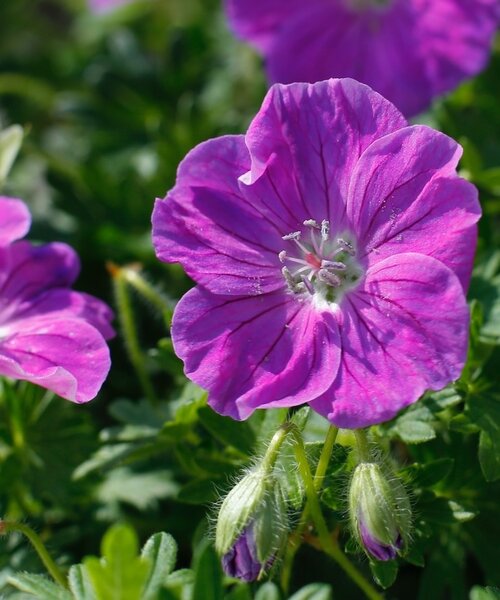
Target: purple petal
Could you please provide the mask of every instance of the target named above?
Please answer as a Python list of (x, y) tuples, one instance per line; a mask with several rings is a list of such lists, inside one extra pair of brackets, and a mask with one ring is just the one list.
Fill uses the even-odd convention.
[(0, 319), (5, 318), (4, 313), (12, 311), (13, 305), (35, 296), (41, 292), (51, 288), (68, 287), (75, 281), (80, 269), (80, 265), (78, 257), (73, 249), (65, 244), (56, 242), (34, 247), (30, 242), (22, 241), (0, 250), (0, 296), (3, 306), (0, 307)]
[(227, 553), (222, 558), (222, 564), (224, 572), (230, 577), (234, 577), (247, 582), (256, 581), (263, 566), (257, 561), (255, 542), (251, 527), (247, 527), (241, 534)]
[(299, 11), (305, 7), (304, 0), (289, 0), (285, 3), (281, 0), (226, 0), (226, 9), (231, 27), (238, 36), (244, 39), (248, 39), (258, 48), (262, 50), (269, 46), (276, 32), (291, 12)]
[(114, 316), (108, 305), (96, 298), (85, 293), (75, 291), (68, 289), (49, 289), (34, 296), (17, 305), (14, 304), (15, 309), (8, 320), (6, 327), (15, 331), (18, 323), (34, 318), (45, 317), (55, 320), (66, 318), (78, 318), (84, 320), (96, 328), (106, 340), (114, 337), (115, 333), (110, 323)]
[(228, 14), (233, 28), (238, 35), (247, 39), (264, 53), (270, 82), (287, 83), (302, 81), (312, 82), (334, 77), (352, 77), (372, 87), (410, 116), (428, 107), (435, 96), (453, 89), (463, 80), (478, 73), (485, 66), (491, 51), (492, 41), (499, 21), (500, 7), (496, 0), (395, 0), (387, 7), (352, 9), (346, 0), (310, 0), (301, 3), (288, 0), (229, 0)]
[(55, 320), (49, 315), (32, 318), (17, 322), (14, 332), (1, 326), (0, 353), (0, 373), (5, 376), (26, 380), (44, 387), (71, 401), (80, 403), (89, 401), (96, 396), (110, 368), (109, 350), (101, 334), (92, 326), (80, 319), (63, 318)]
[(359, 524), (360, 535), (364, 547), (367, 551), (370, 554), (379, 561), (386, 561), (395, 559), (399, 550), (401, 549), (403, 544), (401, 536), (397, 538), (394, 545), (385, 544), (378, 540), (372, 535), (362, 519), (360, 519)]
[(153, 216), (153, 241), (158, 258), (166, 262), (180, 262), (194, 280), (213, 292), (221, 294), (242, 294), (257, 295), (283, 287), (278, 254), (283, 248), (282, 235), (272, 220), (263, 218), (253, 200), (258, 203), (254, 195), (250, 200), (241, 192), (238, 178), (250, 168), (250, 159), (242, 136), (227, 136), (203, 143), (189, 153), (180, 166), (176, 185), (165, 200), (157, 200)]
[(402, 252), (418, 252), (433, 256), (455, 271), (466, 290), (470, 278), (477, 235), (475, 225), (480, 215), (480, 207), (477, 198), (477, 190), (470, 183), (456, 177), (455, 169), (462, 150), (457, 143), (443, 134), (424, 126), (416, 126), (402, 129), (374, 142), (364, 153), (355, 168), (349, 192), (348, 212), (351, 223), (367, 253), (369, 264), (373, 264), (391, 255)]
[(342, 306), (343, 322), (339, 325), (342, 347), (342, 355), (337, 377), (330, 389), (318, 400), (311, 402), (311, 406), (339, 427), (352, 428), (365, 427), (391, 419), (404, 407), (416, 401), (427, 389), (438, 390), (459, 377), (466, 359), (468, 335), (469, 313), (460, 281), (452, 271), (436, 259), (415, 253), (407, 253), (389, 257), (371, 267), (362, 286), (346, 297)]
[(320, 313), (285, 292), (277, 292), (256, 297), (214, 296), (202, 288), (194, 288), (181, 299), (175, 312), (172, 327), (172, 336), (177, 355), (184, 361), (186, 375), (209, 392), (209, 403), (218, 413), (245, 420), (256, 408), (300, 405), (321, 395), (332, 383), (338, 368), (339, 352), (338, 330), (335, 318), (330, 312)]
[(24, 202), (20, 200), (0, 196), (0, 246), (5, 246), (16, 240), (25, 236), (29, 230), (31, 223), (31, 217), (28, 209)]
[(245, 138), (251, 157), (251, 171), (241, 180), (255, 190), (260, 177), (273, 180), (266, 187), (275, 186), (276, 193), (262, 197), (261, 202), (277, 213), (276, 218), (289, 226), (311, 218), (319, 222), (324, 219), (331, 220), (341, 229), (343, 224), (349, 183), (354, 167), (361, 154), (375, 139), (405, 126), (406, 122), (394, 106), (365, 86), (351, 80), (331, 80), (314, 85), (296, 84), (288, 86), (273, 86), (267, 95), (262, 107), (250, 126)]

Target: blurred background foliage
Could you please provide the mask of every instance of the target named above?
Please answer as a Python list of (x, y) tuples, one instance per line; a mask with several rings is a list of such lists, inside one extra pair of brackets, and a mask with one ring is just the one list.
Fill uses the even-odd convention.
[[(242, 133), (260, 105), (266, 86), (259, 58), (228, 33), (219, 0), (139, 0), (105, 16), (92, 15), (82, 0), (2, 0), (0, 4), (0, 130), (14, 123), (22, 125), (26, 134), (20, 153), (2, 193), (23, 198), (33, 212), (32, 240), (63, 240), (75, 246), (83, 264), (77, 287), (109, 301), (116, 309), (117, 274), (141, 273), (165, 302), (164, 313), (134, 292), (131, 302), (142, 351), (140, 358), (154, 391), (146, 394), (132, 368), (121, 333), (112, 343), (113, 368), (100, 396), (91, 404), (77, 407), (24, 383), (2, 382), (0, 416), (0, 514), (33, 525), (61, 566), (78, 565), (85, 557), (101, 555), (101, 541), (108, 527), (117, 521), (129, 524), (110, 530), (102, 543), (102, 555), (116, 557), (107, 565), (112, 570), (122, 560), (136, 574), (123, 583), (123, 598), (137, 598), (147, 567), (168, 583), (143, 593), (144, 598), (284, 599), (275, 584), (237, 585), (223, 577), (206, 535), (210, 528), (205, 514), (243, 466), (248, 464), (286, 415), (278, 410), (258, 414), (241, 424), (222, 418), (206, 407), (205, 393), (183, 379), (182, 366), (172, 353), (166, 322), (176, 299), (191, 285), (179, 268), (156, 261), (150, 241), (150, 215), (155, 197), (162, 197), (173, 184), (178, 163), (197, 142), (226, 133)], [(470, 358), (461, 380), (445, 392), (429, 395), (391, 423), (375, 428), (375, 435), (412, 488), (416, 516), (411, 554), (398, 564), (371, 565), (356, 552), (351, 558), (387, 588), (387, 597), (424, 600), (498, 598), (494, 589), (480, 586), (500, 586), (500, 397), (498, 391), (499, 342), (500, 339), (500, 46), (497, 44), (489, 68), (420, 118), (463, 143), (462, 173), (479, 187), (485, 217), (481, 220), (477, 264), (470, 293), (473, 318)], [(24, 571), (41, 574), (44, 570), (26, 540), (14, 534), (0, 541), (0, 594), (5, 598), (66, 598), (48, 580), (15, 574)], [(361, 598), (361, 594), (327, 558), (309, 545), (302, 546), (296, 562), (289, 596), (296, 599)], [(346, 551), (355, 551), (346, 531), (345, 487), (350, 467), (348, 451), (353, 440), (346, 434), (337, 445), (322, 498), (332, 529), (341, 526)], [(303, 430), (313, 460), (327, 423), (312, 414)], [(81, 567), (72, 567), (72, 598), (108, 598), (105, 588), (84, 595)], [(297, 511), (302, 493), (294, 470), (282, 466)], [(95, 559), (84, 559), (88, 577), (106, 581)], [(138, 547), (159, 530), (168, 532), (149, 541), (141, 559)]]

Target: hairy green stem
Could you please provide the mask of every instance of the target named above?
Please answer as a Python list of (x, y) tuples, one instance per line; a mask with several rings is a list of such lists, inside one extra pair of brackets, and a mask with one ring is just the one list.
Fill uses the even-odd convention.
[(369, 583), (358, 569), (354, 566), (340, 549), (330, 534), (322, 513), (314, 482), (309, 465), (303, 441), (301, 436), (297, 429), (293, 428), (291, 431), (295, 443), (294, 447), (297, 459), (300, 474), (304, 482), (309, 511), (323, 549), (325, 553), (337, 562), (337, 563), (351, 579), (365, 594), (371, 600), (382, 600), (383, 596)]
[(20, 532), (29, 540), (49, 573), (56, 582), (65, 588), (68, 587), (66, 579), (57, 565), (48, 552), (41, 539), (35, 531), (25, 524), (17, 522), (5, 521), (0, 521), (0, 533)]
[(113, 265), (109, 267), (113, 277), (114, 288), (119, 317), (126, 348), (131, 362), (137, 374), (140, 383), (145, 394), (154, 405), (157, 401), (155, 392), (147, 370), (143, 354), (140, 345), (131, 302), (128, 286), (127, 279), (124, 275), (124, 270), (119, 267)]
[(125, 266), (120, 269), (122, 275), (127, 282), (130, 285), (159, 311), (163, 318), (167, 327), (170, 327), (172, 315), (172, 310), (169, 306), (168, 303), (158, 290), (145, 279), (141, 274), (138, 268), (132, 265), (133, 266)]
[(365, 430), (359, 429), (354, 430), (360, 462), (371, 462), (371, 457), (368, 440)]

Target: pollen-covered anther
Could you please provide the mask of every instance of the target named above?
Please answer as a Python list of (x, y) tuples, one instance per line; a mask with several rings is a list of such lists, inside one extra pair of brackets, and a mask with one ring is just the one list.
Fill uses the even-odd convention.
[(329, 237), (330, 228), (330, 224), (328, 220), (323, 220), (321, 224), (321, 236), (323, 241), (327, 241)]
[(316, 229), (321, 229), (320, 225), (318, 224), (316, 220), (312, 219), (308, 219), (303, 221), (303, 225), (309, 227)]
[(324, 268), (319, 270), (318, 275), (318, 279), (323, 282), (334, 287), (339, 287), (342, 283), (341, 279), (334, 273)]
[(294, 231), (296, 232), (292, 232), (283, 236), (282, 235), (282, 239), (286, 241), (291, 240), (299, 240), (301, 236), (301, 232), (299, 231)]
[(321, 267), (324, 268), (338, 270), (344, 271), (347, 267), (343, 262), (326, 260), (322, 260), (321, 263)]
[(283, 264), (287, 258), (287, 252), (284, 250), (278, 254), (279, 259)]

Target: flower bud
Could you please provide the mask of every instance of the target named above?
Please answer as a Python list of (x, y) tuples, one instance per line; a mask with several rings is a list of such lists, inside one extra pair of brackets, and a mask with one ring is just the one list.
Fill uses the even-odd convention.
[(390, 481), (386, 478), (379, 465), (371, 462), (361, 462), (354, 471), (349, 492), (349, 507), (351, 524), (355, 535), (361, 545), (369, 556), (380, 561), (387, 561), (395, 558), (399, 552), (403, 550), (407, 542), (408, 531), (410, 527), (411, 511), (409, 500), (403, 486), (398, 480)]
[(276, 478), (258, 468), (245, 476), (231, 491), (222, 503), (217, 522), (215, 546), (222, 559), (222, 566), (227, 575), (247, 581), (255, 581), (260, 574), (271, 566), (288, 532), (286, 509), (283, 499), (281, 488)]

